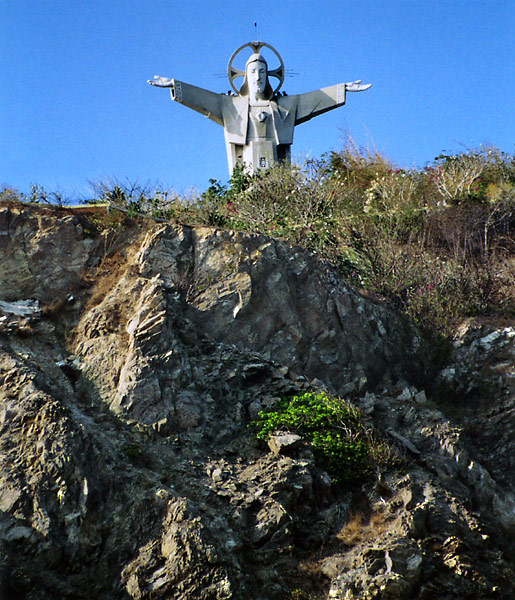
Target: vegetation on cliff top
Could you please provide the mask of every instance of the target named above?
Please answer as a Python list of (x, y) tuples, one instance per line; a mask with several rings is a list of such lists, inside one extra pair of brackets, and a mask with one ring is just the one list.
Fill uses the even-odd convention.
[[(143, 213), (152, 217), (267, 234), (303, 246), (333, 264), (351, 284), (386, 299), (428, 330), (448, 337), (458, 321), (469, 316), (512, 316), (515, 312), (514, 282), (515, 238), (515, 157), (490, 147), (439, 156), (425, 168), (400, 169), (376, 150), (358, 147), (350, 139), (343, 149), (299, 166), (279, 165), (268, 171), (249, 177), (243, 170), (236, 170), (227, 186), (214, 179), (204, 194), (186, 198), (168, 190), (114, 182), (95, 185), (94, 203), (106, 203), (123, 209), (133, 216)], [(15, 198), (36, 202), (63, 203), (63, 197), (34, 185), (29, 198), (5, 189), (0, 198)]]

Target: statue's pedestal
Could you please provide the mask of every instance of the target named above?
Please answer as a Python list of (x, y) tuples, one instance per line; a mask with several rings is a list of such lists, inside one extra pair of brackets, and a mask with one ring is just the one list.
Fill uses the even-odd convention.
[(278, 160), (276, 144), (272, 141), (261, 140), (259, 141), (252, 141), (243, 147), (243, 161), (253, 173), (260, 169), (267, 169)]

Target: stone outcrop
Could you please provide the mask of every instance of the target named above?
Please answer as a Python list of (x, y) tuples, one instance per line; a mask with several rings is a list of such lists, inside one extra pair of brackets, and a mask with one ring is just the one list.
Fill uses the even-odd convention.
[[(481, 368), (495, 373), (512, 344), (506, 329), (485, 364), (480, 341), (493, 332), (470, 333), (456, 349), (457, 362), (447, 367), (430, 393), (421, 339), (413, 327), (388, 307), (360, 295), (311, 254), (267, 237), (173, 224), (145, 225), (126, 220), (100, 233), (94, 229), (103, 216), (87, 219), (71, 210), (11, 204), (0, 207), (0, 428), (0, 599), (211, 599), (356, 598), (512, 598), (514, 593), (515, 488), (509, 468), (513, 453), (481, 443), (496, 437), (511, 448), (509, 368), (494, 397), (505, 418), (481, 404), (486, 425), (471, 418), (466, 407), (474, 400)], [(391, 465), (363, 482), (336, 486), (314, 460), (312, 452), (289, 432), (277, 436), (272, 451), (256, 443), (248, 426), (251, 419), (282, 396), (322, 388), (354, 399), (366, 421), (390, 447)], [(458, 372), (467, 357), (476, 360), (473, 374)]]

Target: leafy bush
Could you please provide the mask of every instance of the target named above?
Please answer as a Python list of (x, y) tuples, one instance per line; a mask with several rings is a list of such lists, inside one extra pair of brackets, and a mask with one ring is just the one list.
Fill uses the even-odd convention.
[(140, 184), (136, 182), (122, 182), (116, 179), (90, 183), (94, 191), (94, 197), (90, 202), (95, 203), (106, 203), (126, 211), (131, 216), (135, 217), (142, 213), (158, 219), (168, 219), (176, 217), (177, 205), (183, 205), (182, 199), (174, 192), (170, 190), (165, 190), (160, 186), (152, 187), (148, 184)]
[(0, 190), (0, 202), (12, 202), (25, 201), (24, 195), (17, 190), (7, 186), (3, 186)]
[(264, 172), (257, 173), (250, 181), (248, 188), (234, 198), (234, 216), (232, 220), (244, 225), (246, 229), (263, 232), (300, 244), (314, 252), (322, 252), (334, 242), (334, 224), (333, 220), (334, 194), (330, 186), (326, 185), (327, 171), (325, 163), (318, 161), (308, 161), (302, 166), (279, 164)]
[(0, 191), (0, 201), (17, 201), (28, 202), (38, 204), (50, 204), (59, 206), (63, 206), (70, 203), (71, 199), (65, 197), (63, 193), (56, 191), (49, 192), (44, 187), (37, 184), (32, 184), (30, 187), (30, 192), (28, 195), (8, 187), (3, 187)]
[(470, 196), (475, 192), (480, 191), (479, 179), (485, 168), (485, 162), (482, 158), (481, 153), (470, 151), (465, 153), (452, 155), (440, 155), (435, 160), (435, 165), (433, 168), (433, 180), (444, 202), (458, 203)]
[(373, 441), (370, 431), (364, 426), (358, 409), (343, 399), (331, 397), (325, 393), (307, 392), (301, 395), (283, 399), (272, 409), (259, 412), (259, 418), (253, 425), (258, 439), (266, 441), (276, 432), (285, 430), (299, 434), (310, 444), (316, 457), (335, 481), (351, 481), (362, 477), (369, 473), (374, 465), (374, 459), (379, 456), (379, 444)]

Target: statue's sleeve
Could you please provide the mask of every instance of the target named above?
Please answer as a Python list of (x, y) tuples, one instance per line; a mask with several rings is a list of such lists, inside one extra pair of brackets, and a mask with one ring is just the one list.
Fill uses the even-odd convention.
[(295, 126), (303, 123), (319, 115), (345, 104), (345, 96), (346, 84), (342, 83), (303, 94), (297, 95), (297, 107), (295, 121)]
[(223, 126), (222, 101), (223, 95), (173, 79), (173, 84), (170, 90), (172, 99), (204, 115), (210, 119)]

